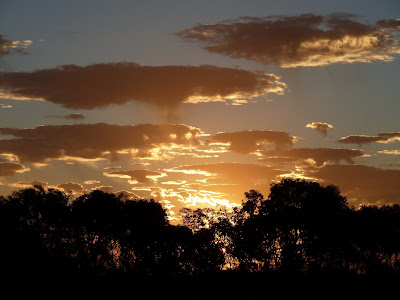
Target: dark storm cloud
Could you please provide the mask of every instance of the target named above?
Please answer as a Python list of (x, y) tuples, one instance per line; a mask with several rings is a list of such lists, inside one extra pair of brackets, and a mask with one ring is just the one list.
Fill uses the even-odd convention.
[(62, 159), (66, 157), (71, 157), (85, 159), (94, 159), (118, 156), (118, 152), (126, 150), (133, 150), (132, 155), (136, 157), (150, 157), (152, 150), (158, 147), (166, 147), (170, 145), (191, 146), (199, 143), (196, 137), (201, 131), (195, 128), (184, 125), (164, 124), (157, 125), (147, 124), (143, 124), (132, 126), (120, 126), (101, 123), (95, 124), (55, 125), (46, 125), (30, 129), (0, 128), (0, 134), (14, 137), (13, 138), (0, 140), (0, 154), (12, 154), (18, 157), (20, 162), (35, 163), (46, 163), (51, 159)]
[(5, 39), (4, 35), (0, 33), (0, 56), (7, 55), (15, 53), (26, 54), (25, 49), (32, 44), (32, 40), (17, 41), (19, 40), (9, 40)]
[(130, 101), (137, 101), (151, 103), (163, 108), (171, 109), (182, 103), (193, 103), (219, 101), (240, 104), (252, 98), (265, 95), (271, 92), (282, 93), (285, 87), (284, 83), (280, 82), (277, 76), (260, 72), (253, 72), (230, 68), (224, 68), (212, 66), (143, 66), (133, 63), (111, 63), (107, 64), (95, 64), (87, 66), (65, 65), (52, 69), (47, 69), (30, 72), (0, 72), (0, 97), (19, 100), (41, 100), (59, 104), (67, 108), (76, 109), (91, 109), (104, 107), (114, 104), (124, 104)]
[(221, 132), (214, 135), (210, 137), (208, 143), (229, 143), (228, 149), (231, 151), (240, 153), (244, 154), (248, 154), (262, 149), (263, 144), (273, 144), (277, 148), (288, 148), (292, 147), (295, 140), (295, 138), (284, 132), (265, 130), (243, 130), (245, 131), (229, 132)]
[(183, 40), (195, 42), (201, 44), (207, 51), (225, 55), (235, 58), (243, 58), (258, 61), (267, 64), (277, 64), (283, 67), (312, 66), (320, 66), (335, 63), (345, 63), (381, 61), (390, 61), (394, 59), (394, 55), (400, 53), (399, 41), (395, 31), (399, 30), (399, 20), (379, 20), (376, 25), (363, 24), (357, 20), (357, 16), (349, 14), (333, 14), (325, 16), (310, 14), (303, 14), (296, 16), (273, 16), (261, 18), (251, 17), (244, 17), (215, 24), (201, 24), (177, 33)]

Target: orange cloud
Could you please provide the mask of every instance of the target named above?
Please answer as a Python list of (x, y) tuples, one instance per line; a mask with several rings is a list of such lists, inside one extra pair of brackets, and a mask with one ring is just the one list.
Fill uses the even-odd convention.
[(45, 188), (48, 186), (48, 182), (41, 181), (37, 181), (35, 180), (33, 181), (28, 182), (26, 181), (20, 181), (13, 183), (10, 184), (10, 186), (20, 188), (30, 188), (36, 186), (40, 186), (44, 188)]
[(244, 17), (215, 24), (201, 24), (175, 34), (184, 40), (199, 43), (208, 51), (229, 56), (235, 58), (244, 58), (261, 62), (267, 64), (277, 64), (285, 68), (304, 66), (321, 66), (336, 63), (347, 63), (381, 61), (391, 61), (395, 59), (395, 55), (400, 53), (400, 47), (397, 32), (399, 28), (399, 20), (379, 20), (375, 26), (359, 22), (354, 14), (333, 14), (325, 16), (310, 14), (304, 14), (296, 16), (273, 16), (261, 18), (253, 17)]
[(335, 128), (334, 127), (334, 126), (330, 124), (326, 123), (318, 122), (313, 122), (306, 125), (306, 128), (310, 128), (315, 130), (319, 132), (326, 138), (327, 136), (327, 131)]
[(272, 180), (285, 172), (268, 167), (255, 164), (227, 163), (216, 163), (212, 164), (186, 165), (174, 168), (171, 170), (180, 171), (197, 171), (204, 172), (212, 177), (206, 181), (222, 184), (223, 183), (228, 183), (244, 181), (248, 181), (252, 182), (257, 180), (261, 178), (266, 179)]
[(400, 150), (385, 150), (381, 151), (378, 151), (378, 153), (393, 155), (400, 155)]
[(200, 134), (200, 130), (195, 128), (184, 125), (172, 124), (163, 124), (157, 125), (147, 124), (143, 124), (132, 126), (123, 126), (99, 123), (95, 124), (55, 125), (46, 125), (30, 129), (0, 128), (0, 134), (13, 136), (14, 138), (0, 140), (0, 154), (12, 154), (18, 157), (19, 162), (34, 163), (48, 163), (50, 159), (62, 159), (68, 157), (87, 159), (95, 159), (102, 158), (115, 159), (120, 151), (128, 151), (133, 157), (151, 157), (151, 151), (157, 148), (164, 147), (171, 145), (191, 146), (199, 143), (196, 136)]
[(278, 77), (272, 74), (211, 66), (143, 66), (133, 63), (111, 63), (107, 64), (95, 64), (87, 66), (65, 65), (52, 69), (47, 69), (30, 72), (0, 72), (0, 97), (19, 100), (41, 100), (59, 104), (67, 108), (76, 109), (91, 109), (104, 107), (114, 104), (124, 104), (130, 101), (137, 101), (155, 104), (162, 108), (172, 109), (181, 103), (193, 103), (219, 101), (239, 104), (255, 97), (263, 96), (269, 93), (282, 93), (285, 88), (285, 84), (279, 81)]
[(24, 166), (17, 163), (3, 162), (1, 163), (0, 164), (0, 177), (5, 177), (12, 176), (17, 173), (23, 173), (30, 170), (31, 169), (27, 168)]
[(186, 165), (167, 170), (171, 172), (181, 172), (185, 174), (185, 179), (190, 181), (190, 174), (195, 174), (197, 177), (201, 175), (206, 179), (200, 183), (190, 183), (183, 185), (182, 189), (190, 195), (188, 198), (197, 196), (197, 199), (211, 198), (218, 199), (224, 199), (230, 203), (240, 203), (243, 198), (243, 193), (252, 189), (262, 189), (267, 192), (269, 185), (272, 181), (278, 180), (280, 176), (288, 172), (270, 167), (254, 164), (230, 163), (215, 163), (213, 164), (208, 164)]
[(100, 190), (104, 192), (105, 193), (112, 193), (113, 189), (113, 187), (111, 186), (98, 186), (92, 189), (93, 190)]
[(122, 171), (117, 171), (106, 173), (103, 174), (110, 177), (125, 178), (126, 178), (130, 179), (130, 183), (132, 184), (141, 183), (145, 184), (146, 183), (153, 183), (157, 181), (157, 178), (165, 176), (165, 174), (149, 170), (142, 169), (138, 170)]
[(67, 183), (57, 185), (57, 188), (64, 190), (67, 193), (80, 193), (84, 191), (84, 189), (82, 185), (78, 183), (71, 182), (67, 182)]
[(327, 165), (322, 168), (314, 170), (308, 174), (309, 176), (322, 181), (327, 184), (332, 184), (337, 185), (340, 189), (351, 202), (352, 205), (371, 204), (388, 204), (400, 203), (400, 170), (382, 169), (373, 167), (358, 165)]
[(400, 141), (400, 132), (382, 132), (377, 135), (383, 139), (382, 143), (383, 142), (387, 142)]
[(0, 56), (5, 55), (13, 54), (14, 53), (26, 54), (25, 49), (29, 47), (32, 43), (32, 41), (30, 40), (19, 41), (17, 40), (9, 40), (5, 39), (3, 34), (0, 34)]
[(277, 148), (291, 148), (296, 138), (290, 136), (288, 133), (284, 132), (264, 130), (244, 130), (246, 131), (228, 132), (224, 132), (218, 133), (210, 137), (208, 143), (229, 143), (228, 149), (231, 151), (240, 153), (244, 154), (248, 154), (256, 151), (261, 150), (264, 144), (273, 144)]
[(94, 184), (98, 184), (101, 182), (97, 180), (87, 180), (82, 184), (90, 185)]
[(330, 161), (337, 162), (344, 161), (350, 164), (354, 164), (353, 158), (362, 157), (364, 156), (364, 151), (357, 149), (351, 149), (329, 148), (292, 148), (294, 149), (278, 150), (265, 150), (260, 153), (268, 159), (275, 158), (279, 158), (290, 159), (285, 162), (287, 163), (293, 163), (292, 159), (303, 160), (307, 160), (311, 159), (315, 164), (315, 166), (320, 167)]

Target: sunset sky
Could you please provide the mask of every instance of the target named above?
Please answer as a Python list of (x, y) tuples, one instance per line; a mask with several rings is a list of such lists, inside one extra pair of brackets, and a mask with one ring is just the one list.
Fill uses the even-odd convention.
[(97, 189), (139, 198), (152, 198), (161, 202), (175, 221), (182, 207), (210, 207), (240, 204), (245, 192), (255, 188), (268, 197), (270, 183), (285, 177), (303, 178), (338, 186), (351, 205), (400, 203), (400, 4), (399, 0), (309, 1), (286, 0), (142, 1), (35, 1), (3, 0), (0, 5), (0, 194), (5, 196), (15, 190), (37, 184), (70, 192), (75, 196)]

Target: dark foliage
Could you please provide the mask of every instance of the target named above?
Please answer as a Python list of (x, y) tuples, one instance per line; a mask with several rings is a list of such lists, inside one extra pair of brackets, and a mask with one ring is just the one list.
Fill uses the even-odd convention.
[(182, 225), (171, 225), (162, 206), (153, 200), (133, 200), (96, 190), (74, 200), (59, 190), (37, 187), (20, 190), (0, 199), (0, 259), (1, 275), (11, 278), (94, 278), (98, 279), (149, 278), (220, 278), (221, 274), (232, 280), (245, 277), (260, 281), (290, 274), (307, 278), (322, 278), (326, 276), (398, 276), (400, 272), (400, 206), (365, 206), (358, 209), (351, 208), (336, 186), (322, 186), (315, 182), (286, 179), (272, 185), (268, 198), (253, 190), (247, 192), (241, 207), (232, 211), (209, 209), (181, 210)]

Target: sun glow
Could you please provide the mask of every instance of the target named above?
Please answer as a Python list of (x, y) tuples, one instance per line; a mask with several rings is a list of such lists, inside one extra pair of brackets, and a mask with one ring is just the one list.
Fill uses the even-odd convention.
[(205, 191), (201, 191), (200, 194), (196, 195), (191, 195), (185, 198), (183, 201), (188, 207), (210, 207), (214, 208), (217, 207), (221, 207), (232, 208), (239, 205), (232, 203), (230, 203), (230, 201), (226, 199), (220, 199), (209, 194), (209, 192)]

